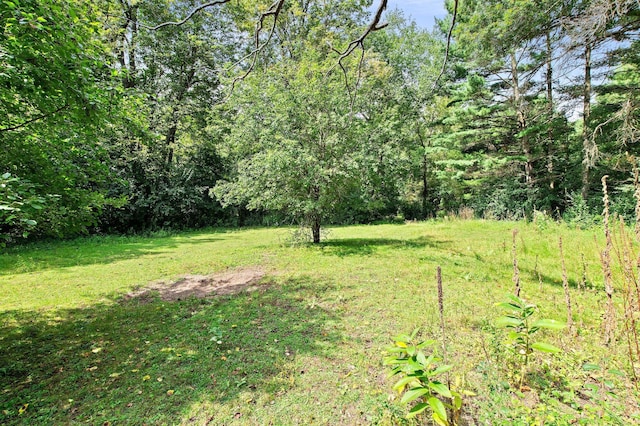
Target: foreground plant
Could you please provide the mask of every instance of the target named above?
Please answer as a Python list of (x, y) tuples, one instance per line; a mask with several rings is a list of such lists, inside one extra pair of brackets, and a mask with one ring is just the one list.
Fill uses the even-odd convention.
[[(394, 338), (394, 345), (387, 348), (388, 355), (384, 360), (384, 364), (392, 366), (391, 375), (400, 375), (401, 379), (394, 385), (393, 389), (404, 394), (401, 399), (401, 403), (406, 404), (418, 401), (410, 410), (407, 417), (412, 418), (426, 410), (431, 410), (433, 420), (438, 424), (446, 426), (454, 424), (462, 406), (462, 398), (459, 392), (451, 390), (449, 386), (441, 382), (437, 377), (451, 369), (452, 365), (438, 365), (442, 360), (434, 350), (429, 353), (425, 353), (425, 349), (435, 345), (435, 340), (428, 340), (418, 343), (414, 342), (419, 329), (415, 329), (411, 335), (399, 335)], [(448, 416), (447, 409), (451, 410), (453, 419)]]
[(528, 303), (524, 300), (512, 294), (508, 294), (508, 301), (496, 304), (508, 311), (507, 314), (499, 318), (496, 322), (498, 326), (504, 327), (509, 331), (507, 335), (507, 345), (516, 356), (520, 365), (520, 375), (519, 386), (523, 386), (531, 355), (534, 350), (547, 353), (556, 353), (561, 352), (561, 349), (548, 343), (534, 340), (534, 335), (541, 329), (561, 330), (565, 327), (565, 323), (550, 319), (542, 319), (534, 320), (532, 317), (538, 310), (536, 305)]

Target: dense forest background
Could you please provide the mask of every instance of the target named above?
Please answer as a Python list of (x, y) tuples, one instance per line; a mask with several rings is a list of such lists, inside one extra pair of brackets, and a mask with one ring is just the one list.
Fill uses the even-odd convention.
[(480, 217), (503, 219), (530, 218), (539, 214), (585, 224), (598, 219), (602, 197), (601, 177), (607, 175), (615, 213), (634, 214), (634, 171), (639, 153), (640, 11), (636, 0), (536, 1), (531, 0), (447, 1), (449, 15), (428, 32), (394, 10), (382, 15), (387, 27), (366, 33), (374, 9), (385, 2), (300, 0), (271, 2), (242, 0), (217, 3), (189, 15), (201, 3), (190, 0), (4, 0), (0, 5), (0, 228), (4, 244), (28, 238), (67, 237), (87, 233), (118, 233), (215, 226), (294, 224), (308, 225), (319, 240), (320, 225), (358, 223), (395, 219), (422, 219), (465, 211)]

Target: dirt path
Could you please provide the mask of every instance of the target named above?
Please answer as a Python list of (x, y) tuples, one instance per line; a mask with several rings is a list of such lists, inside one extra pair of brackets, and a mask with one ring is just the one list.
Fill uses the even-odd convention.
[(156, 293), (161, 299), (167, 301), (176, 301), (183, 300), (190, 297), (203, 298), (210, 296), (236, 294), (244, 290), (251, 291), (257, 289), (260, 281), (265, 274), (263, 269), (256, 267), (248, 267), (210, 275), (188, 275), (174, 282), (156, 282), (127, 294), (124, 299), (138, 298), (143, 299), (153, 298)]

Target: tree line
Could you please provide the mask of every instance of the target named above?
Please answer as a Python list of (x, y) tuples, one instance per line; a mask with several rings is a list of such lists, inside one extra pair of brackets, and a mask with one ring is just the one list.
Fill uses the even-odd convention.
[(608, 173), (617, 211), (623, 214), (633, 212), (633, 174), (638, 138), (638, 42), (639, 12), (637, 2), (628, 0), (555, 1), (448, 1), (449, 15), (428, 31), (397, 11), (385, 11), (386, 1), (243, 1), (200, 3), (190, 0), (107, 0), (96, 3), (83, 0), (6, 0), (0, 6), (0, 226), (4, 243), (19, 241), (23, 237), (66, 237), (86, 233), (117, 233), (216, 226), (298, 224), (310, 227), (314, 241), (320, 241), (320, 227), (332, 223), (360, 223), (393, 218), (423, 219), (470, 207), (476, 214), (500, 219), (529, 217), (537, 211), (580, 218), (596, 214), (599, 208), (599, 179)]

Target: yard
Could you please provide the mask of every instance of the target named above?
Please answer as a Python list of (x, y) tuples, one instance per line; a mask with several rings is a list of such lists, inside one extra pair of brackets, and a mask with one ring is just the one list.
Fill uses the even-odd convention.
[[(577, 230), (553, 223), (470, 221), (454, 220), (332, 228), (321, 245), (291, 245), (291, 228), (220, 229), (144, 237), (98, 237), (36, 244), (7, 250), (0, 257), (0, 422), (7, 424), (265, 424), (284, 425), (313, 424), (409, 424), (429, 422), (429, 414), (407, 421), (408, 406), (401, 404), (383, 357), (394, 336), (420, 327), (419, 337), (442, 342), (435, 275), (437, 266), (442, 266), (446, 352), (450, 385), (465, 392), (460, 424), (571, 424), (628, 424), (639, 420), (638, 391), (634, 388), (622, 320), (623, 304), (618, 292), (614, 298), (619, 315), (616, 338), (607, 348), (603, 343), (601, 326), (605, 300), (599, 252), (604, 242), (601, 229)], [(523, 298), (539, 307), (538, 317), (567, 321), (558, 238), (562, 235), (575, 331), (539, 331), (542, 339), (561, 348), (559, 354), (535, 353), (520, 386), (516, 358), (504, 344), (508, 331), (495, 323), (504, 310), (495, 306), (513, 291), (513, 229)], [(208, 285), (203, 294), (196, 291), (165, 297), (162, 290), (188, 276)]]

